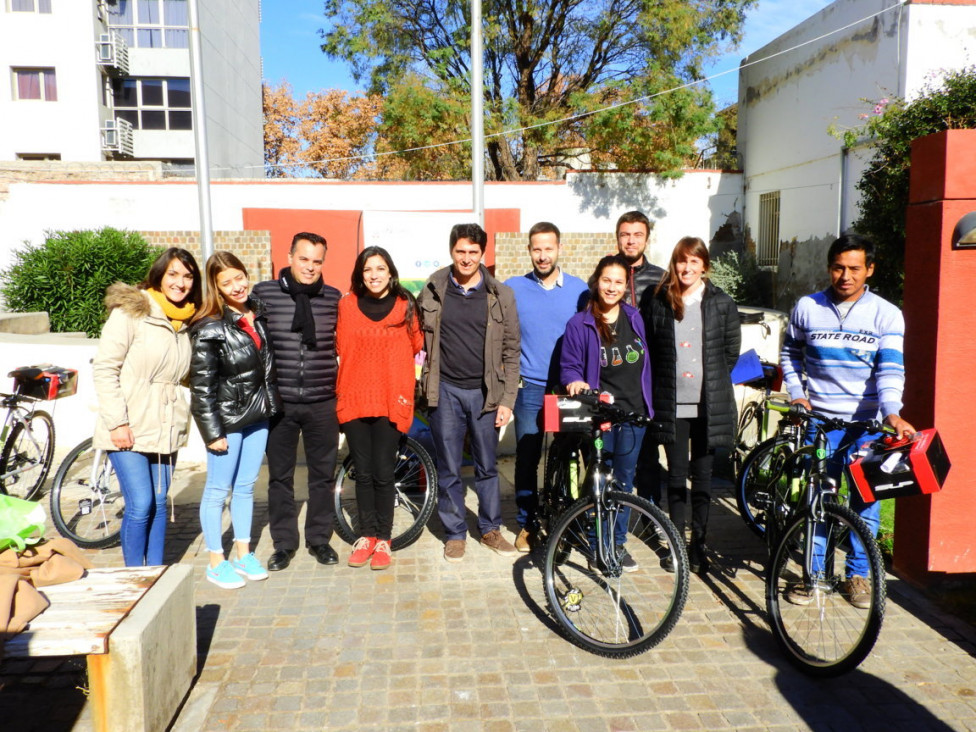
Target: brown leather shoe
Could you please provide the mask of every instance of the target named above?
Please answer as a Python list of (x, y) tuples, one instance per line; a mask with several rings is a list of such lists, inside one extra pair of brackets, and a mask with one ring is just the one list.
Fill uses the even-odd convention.
[(534, 535), (524, 528), (522, 528), (516, 538), (514, 545), (515, 549), (520, 553), (526, 553), (530, 552), (534, 541)]
[(444, 557), (448, 562), (457, 563), (462, 561), (465, 553), (465, 540), (461, 539), (455, 539), (446, 541), (444, 552)]
[(485, 534), (482, 538), (482, 544), (503, 556), (514, 556), (519, 553), (515, 546), (505, 539), (499, 530), (495, 529)]

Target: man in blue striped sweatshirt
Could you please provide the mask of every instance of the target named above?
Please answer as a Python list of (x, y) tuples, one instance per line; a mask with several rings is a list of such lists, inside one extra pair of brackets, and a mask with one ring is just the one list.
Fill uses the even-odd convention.
[[(866, 281), (874, 272), (874, 244), (866, 238), (856, 235), (844, 235), (831, 244), (827, 258), (831, 286), (823, 291), (801, 298), (792, 312), (781, 357), (786, 387), (793, 403), (833, 416), (849, 420), (883, 419), (904, 438), (914, 433), (914, 428), (900, 416), (905, 379), (903, 354), (904, 320), (899, 308), (869, 291)], [(867, 581), (868, 561), (861, 543), (853, 541), (846, 568), (847, 581), (841, 591), (853, 606), (865, 609), (870, 606), (870, 588)], [(829, 445), (828, 473), (838, 482), (851, 453), (872, 436), (839, 430), (826, 433)], [(850, 504), (876, 536), (880, 521), (880, 502), (864, 504), (856, 490), (851, 490)], [(812, 595), (805, 588), (799, 587), (787, 592), (787, 599), (795, 604), (809, 604)], [(806, 390), (800, 376), (806, 376)]]

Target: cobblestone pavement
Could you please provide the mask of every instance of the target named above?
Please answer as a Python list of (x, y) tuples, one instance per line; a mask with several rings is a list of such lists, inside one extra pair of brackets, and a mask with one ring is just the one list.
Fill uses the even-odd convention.
[[(766, 622), (762, 578), (764, 547), (739, 520), (730, 488), (718, 488), (709, 537), (715, 566), (706, 580), (693, 575), (686, 609), (673, 633), (654, 649), (629, 660), (609, 660), (592, 655), (563, 640), (546, 614), (539, 567), (531, 555), (503, 559), (469, 539), (467, 555), (459, 565), (444, 562), (437, 518), (417, 543), (394, 555), (394, 567), (381, 573), (344, 565), (349, 548), (337, 536), (332, 543), (342, 558), (338, 567), (319, 566), (307, 552), (300, 551), (288, 569), (238, 591), (223, 591), (204, 581), (206, 554), (199, 532), (196, 499), (190, 490), (179, 495), (168, 541), (169, 559), (192, 564), (197, 572), (199, 675), (175, 723), (174, 730), (585, 730), (792, 729), (976, 730), (976, 629), (938, 611), (914, 589), (890, 575), (887, 614), (879, 643), (861, 667), (840, 679), (813, 680), (792, 669), (779, 652)], [(24, 664), (10, 660), (0, 666), (0, 729), (90, 729), (79, 661)], [(271, 553), (266, 503), (257, 503), (255, 525), (260, 528), (256, 553), (264, 562)], [(501, 462), (507, 531), (515, 529), (510, 457)], [(99, 565), (120, 565), (121, 553), (116, 549), (92, 554)]]

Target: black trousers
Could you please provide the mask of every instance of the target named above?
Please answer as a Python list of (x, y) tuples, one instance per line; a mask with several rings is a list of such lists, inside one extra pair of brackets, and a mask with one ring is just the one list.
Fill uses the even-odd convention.
[(332, 537), (334, 522), (334, 492), (339, 430), (336, 414), (335, 398), (312, 403), (285, 403), (283, 413), (272, 420), (266, 449), (269, 471), (269, 529), (275, 550), (295, 551), (299, 547), (298, 510), (295, 499), (294, 482), (299, 437), (302, 437), (308, 474), (308, 499), (305, 522), (305, 543), (308, 547), (328, 544)]
[(352, 420), (342, 425), (356, 472), (356, 498), (359, 517), (359, 532), (361, 536), (387, 540), (392, 539), (393, 517), (395, 501), (395, 472), (397, 451), (401, 434), (386, 417), (371, 417)]
[(675, 422), (675, 442), (665, 448), (669, 467), (668, 490), (668, 503), (670, 519), (682, 533), (686, 523), (687, 479), (690, 473), (691, 483), (692, 532), (693, 541), (705, 541), (711, 498), (711, 484), (714, 456), (714, 451), (708, 449), (707, 424), (703, 417), (691, 418), (677, 418)]

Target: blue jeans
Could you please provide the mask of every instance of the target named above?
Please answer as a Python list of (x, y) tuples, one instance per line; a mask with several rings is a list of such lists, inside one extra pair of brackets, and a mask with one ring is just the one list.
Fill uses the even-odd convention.
[(223, 554), (221, 521), (224, 504), (228, 494), (232, 491), (230, 511), (235, 542), (249, 542), (253, 513), (253, 488), (258, 476), (268, 437), (268, 421), (263, 421), (246, 427), (241, 432), (231, 432), (226, 435), (228, 447), (226, 452), (216, 453), (208, 450), (207, 461), (207, 478), (200, 506), (200, 521), (208, 551)]
[(545, 386), (525, 381), (523, 386), (519, 389), (513, 411), (516, 442), (515, 469), (515, 496), (517, 511), (517, 524), (522, 528), (531, 527), (534, 521), (538, 503), (538, 467), (541, 456), (544, 433), (540, 431), (540, 420), (544, 402)]
[[(637, 464), (646, 427), (632, 424), (617, 424), (603, 435), (606, 464), (612, 469), (616, 484), (615, 489), (627, 493), (633, 493), (634, 479)], [(629, 518), (629, 509), (624, 509), (617, 513), (615, 525), (615, 544), (620, 545), (625, 543)]]
[[(833, 430), (826, 433), (828, 445), (827, 474), (839, 483), (853, 452), (866, 442), (881, 437), (876, 433), (866, 433), (863, 429), (855, 430)], [(865, 523), (871, 535), (876, 537), (880, 524), (880, 501), (865, 503), (854, 485), (849, 482), (848, 488), (850, 508), (855, 511)], [(869, 563), (867, 555), (862, 543), (853, 535), (851, 541), (852, 548), (847, 557), (845, 576), (849, 578), (854, 575), (865, 577), (869, 576)], [(817, 555), (822, 556), (824, 541), (821, 537), (815, 537), (815, 543), (820, 549)], [(807, 442), (812, 442), (812, 431), (807, 431)]]
[(119, 481), (125, 503), (121, 529), (121, 542), (125, 566), (155, 566), (163, 564), (163, 559), (167, 520), (166, 501), (176, 459), (176, 453), (166, 455), (125, 451), (110, 451), (109, 458)]
[(465, 435), (468, 434), (475, 470), (474, 488), (478, 498), (478, 528), (482, 535), (501, 527), (501, 505), (496, 460), (498, 430), (495, 426), (496, 411), (482, 413), (484, 397), (481, 389), (464, 389), (442, 381), (439, 389), (438, 406), (430, 410), (430, 424), (436, 455), (439, 486), (438, 511), (448, 540), (464, 539), (467, 533), (466, 512), (464, 499), (465, 489), (460, 477)]

